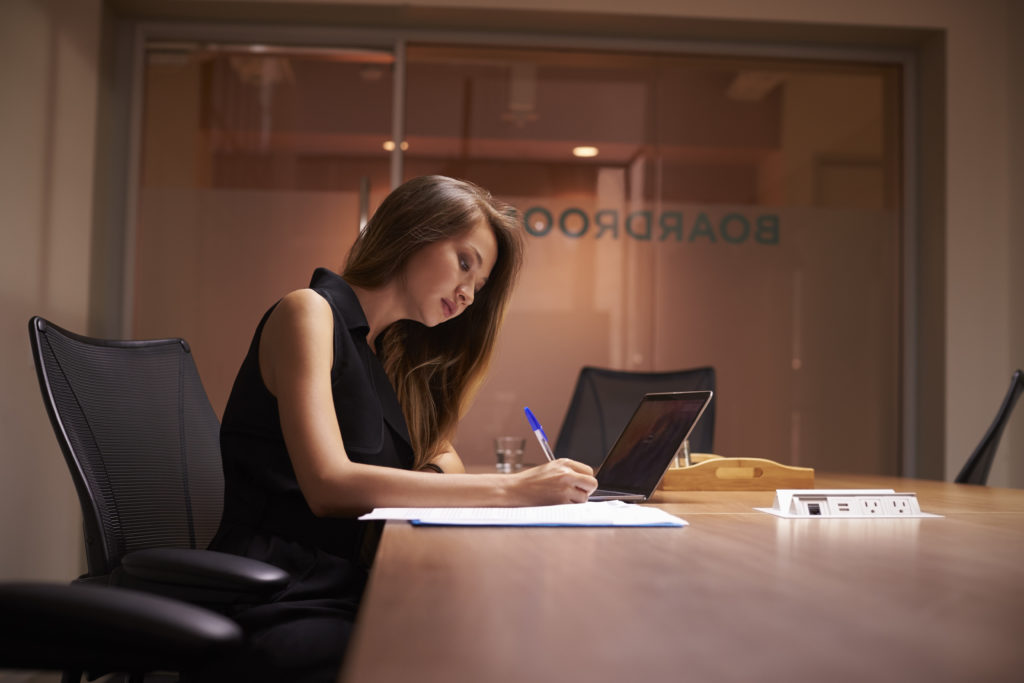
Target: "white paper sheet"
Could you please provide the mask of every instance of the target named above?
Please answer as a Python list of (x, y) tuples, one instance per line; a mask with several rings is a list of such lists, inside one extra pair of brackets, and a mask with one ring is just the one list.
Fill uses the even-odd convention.
[(360, 517), (361, 520), (406, 520), (418, 525), (488, 526), (587, 526), (592, 527), (615, 526), (644, 526), (684, 527), (687, 522), (658, 508), (625, 503), (621, 501), (607, 501), (573, 504), (531, 507), (443, 508), (379, 508)]

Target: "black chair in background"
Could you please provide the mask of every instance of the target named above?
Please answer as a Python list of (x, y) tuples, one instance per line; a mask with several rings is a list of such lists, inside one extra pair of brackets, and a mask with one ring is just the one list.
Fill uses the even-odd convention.
[(141, 683), (148, 672), (187, 672), (201, 669), (238, 648), (242, 642), (242, 629), (228, 618), (206, 609), (168, 598), (122, 588), (40, 583), (2, 583), (0, 587), (0, 669), (62, 671), (62, 683), (78, 683), (84, 674), (89, 678), (109, 674), (127, 674), (129, 681)]
[(955, 479), (955, 483), (963, 483), (985, 485), (1004, 429), (1015, 404), (1024, 389), (1024, 372), (1018, 368), (1012, 375), (1010, 386), (992, 424), (989, 427), (984, 436)]
[(30, 319), (29, 332), (42, 396), (76, 488), (82, 510), (88, 572), (77, 581), (134, 588), (221, 610), (232, 603), (259, 602), (287, 585), (288, 574), (278, 567), (243, 557), (205, 550), (219, 524), (223, 503), (223, 477), (219, 446), (219, 421), (208, 400), (187, 343), (181, 339), (126, 341), (95, 339), (71, 333), (37, 316)]
[[(715, 389), (715, 372), (713, 366), (662, 372), (633, 372), (584, 366), (580, 371), (571, 402), (561, 428), (554, 451), (556, 456), (573, 459), (590, 465), (596, 469), (602, 462), (637, 407), (644, 393)], [(711, 401), (689, 438), (691, 452), (712, 453), (715, 416), (715, 401)]]

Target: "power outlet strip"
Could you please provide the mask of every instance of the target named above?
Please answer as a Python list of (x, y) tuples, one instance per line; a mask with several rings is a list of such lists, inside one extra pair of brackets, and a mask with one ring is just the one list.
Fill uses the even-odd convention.
[(920, 514), (921, 509), (914, 493), (886, 493), (884, 494), (860, 495), (832, 494), (824, 496), (796, 494), (791, 504), (790, 511), (801, 516), (842, 517), (896, 517)]
[(899, 493), (890, 489), (874, 490), (781, 490), (776, 491), (776, 498), (773, 508), (757, 508), (780, 516), (802, 518), (889, 518), (934, 516), (922, 512), (915, 493)]

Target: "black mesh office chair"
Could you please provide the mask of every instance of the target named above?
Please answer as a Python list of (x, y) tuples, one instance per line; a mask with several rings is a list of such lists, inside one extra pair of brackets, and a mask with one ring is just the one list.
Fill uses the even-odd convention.
[(198, 670), (235, 650), (242, 643), (242, 630), (235, 622), (217, 613), (173, 599), (121, 588), (37, 583), (2, 583), (0, 587), (0, 669), (62, 671), (62, 683), (76, 683), (86, 674), (89, 680), (104, 674), (127, 674), (130, 681), (141, 683), (148, 672), (187, 672)]
[[(620, 434), (645, 393), (674, 391), (715, 390), (715, 368), (707, 367), (661, 372), (633, 372), (584, 366), (580, 371), (573, 396), (555, 446), (555, 455), (580, 461), (597, 468)], [(715, 402), (711, 401), (689, 439), (691, 452), (712, 453), (715, 415)]]
[(41, 392), (52, 424), (75, 485), (82, 510), (88, 572), (78, 582), (107, 584), (143, 590), (218, 609), (232, 603), (260, 601), (287, 585), (288, 573), (267, 563), (205, 549), (219, 525), (223, 502), (223, 477), (219, 446), (219, 422), (207, 398), (185, 340), (119, 341), (96, 339), (73, 334), (37, 316), (28, 325)]
[(1018, 368), (1012, 375), (1010, 386), (994, 420), (977, 446), (955, 479), (955, 483), (963, 483), (985, 485), (1004, 429), (1015, 404), (1024, 389), (1024, 372)]

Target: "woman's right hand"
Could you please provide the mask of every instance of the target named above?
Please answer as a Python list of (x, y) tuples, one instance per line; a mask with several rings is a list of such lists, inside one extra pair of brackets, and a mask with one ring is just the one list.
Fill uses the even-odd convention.
[(515, 485), (512, 489), (519, 500), (517, 504), (529, 506), (586, 502), (589, 496), (597, 487), (597, 482), (591, 467), (579, 462), (563, 458), (548, 462), (538, 466), (529, 468), (514, 475)]

